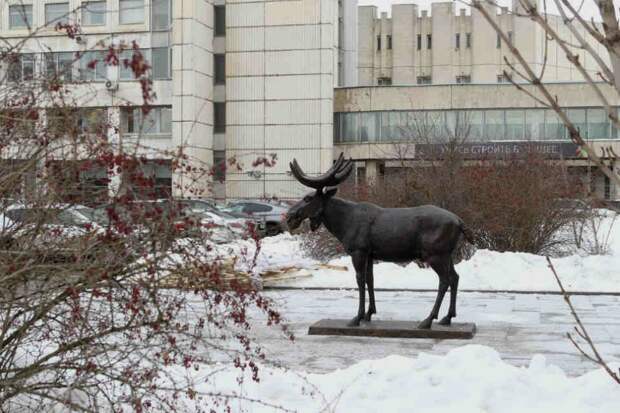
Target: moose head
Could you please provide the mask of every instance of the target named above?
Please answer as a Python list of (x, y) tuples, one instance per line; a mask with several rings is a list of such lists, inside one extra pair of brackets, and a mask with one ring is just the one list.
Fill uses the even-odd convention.
[(317, 177), (310, 177), (305, 174), (295, 159), (289, 164), (292, 173), (299, 182), (305, 186), (315, 189), (315, 191), (307, 193), (302, 199), (289, 209), (287, 216), (287, 224), (290, 230), (295, 230), (307, 217), (310, 221), (310, 226), (312, 231), (318, 229), (322, 222), (322, 216), (325, 206), (326, 201), (337, 193), (337, 185), (344, 181), (349, 176), (353, 169), (353, 161), (344, 159), (343, 153), (341, 153), (338, 159), (326, 173)]

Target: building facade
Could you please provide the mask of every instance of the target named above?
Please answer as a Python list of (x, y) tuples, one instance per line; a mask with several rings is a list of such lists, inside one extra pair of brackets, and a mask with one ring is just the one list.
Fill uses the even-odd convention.
[[(565, 127), (553, 111), (542, 107), (533, 99), (510, 84), (480, 85), (453, 84), (449, 85), (405, 86), (377, 86), (337, 89), (335, 96), (335, 153), (342, 153), (356, 161), (358, 178), (372, 179), (389, 175), (391, 168), (424, 166), (429, 149), (439, 149), (450, 140), (460, 142), (465, 159), (482, 160), (496, 155), (513, 154), (533, 145), (542, 153), (553, 159), (563, 158), (568, 166), (591, 180), (591, 188), (600, 198), (620, 200), (620, 188), (616, 188), (610, 180), (594, 168), (589, 160), (570, 141)], [(617, 154), (620, 149), (620, 132), (612, 124), (591, 87), (585, 83), (563, 83), (548, 84), (550, 91), (566, 111), (569, 118), (579, 129), (582, 136), (613, 169), (620, 169), (620, 162), (605, 155), (603, 148), (612, 148)], [(607, 100), (620, 111), (620, 98), (613, 88), (601, 84)], [(538, 94), (533, 86), (523, 86), (531, 93)]]
[[(70, 83), (75, 105), (109, 119), (108, 139), (134, 149), (152, 161), (143, 167), (160, 185), (179, 197), (201, 196), (219, 199), (298, 196), (303, 190), (287, 172), (289, 159), (297, 158), (310, 173), (317, 173), (330, 165), (333, 151), (333, 89), (345, 78), (354, 79), (356, 54), (344, 50), (354, 50), (352, 34), (343, 29), (346, 20), (354, 21), (357, 10), (355, 1), (321, 0), (63, 0), (0, 1), (0, 35), (11, 44), (21, 43), (18, 69), (5, 67), (0, 69), (2, 78), (12, 82), (28, 82), (51, 67), (62, 69), (64, 82)], [(134, 41), (151, 66), (149, 73), (156, 97), (148, 119), (143, 119), (137, 108), (143, 102), (140, 84), (128, 69), (103, 63), (107, 47), (125, 44), (130, 48)], [(203, 167), (226, 164), (226, 159), (235, 158), (242, 169), (230, 168), (217, 176), (212, 186), (209, 178), (195, 179), (170, 167), (170, 157), (181, 149), (191, 163)], [(54, 30), (57, 22), (78, 23), (81, 31), (78, 42)], [(262, 157), (271, 158), (273, 153), (277, 158), (274, 166), (255, 165), (254, 160)], [(40, 119), (45, 124), (50, 113), (42, 107)], [(131, 59), (133, 51), (127, 49), (125, 57)], [(112, 178), (111, 189), (120, 184)], [(340, 33), (347, 32), (347, 39), (340, 39)], [(150, 126), (138, 128), (143, 120)]]
[[(471, 83), (497, 83), (506, 82), (503, 70), (511, 72), (503, 57), (508, 57), (511, 64), (515, 63), (506, 46), (492, 27), (477, 10), (456, 9), (454, 2), (431, 3), (430, 15), (428, 10), (420, 10), (416, 4), (392, 4), (391, 19), (385, 11), (379, 17), (375, 6), (359, 6), (358, 29), (358, 77), (360, 86)], [(546, 40), (544, 33), (537, 24), (526, 18), (519, 17), (506, 7), (499, 9), (482, 2), (522, 55), (535, 72), (540, 73), (545, 60), (544, 81), (583, 81), (581, 76), (553, 40)], [(579, 44), (558, 16), (548, 15), (549, 23), (563, 38), (574, 44)], [(597, 70), (593, 58), (583, 51), (576, 50), (583, 66), (594, 74)], [(592, 40), (590, 45), (604, 57), (608, 53), (582, 29), (582, 37)], [(519, 0), (513, 0), (512, 10), (519, 10)]]

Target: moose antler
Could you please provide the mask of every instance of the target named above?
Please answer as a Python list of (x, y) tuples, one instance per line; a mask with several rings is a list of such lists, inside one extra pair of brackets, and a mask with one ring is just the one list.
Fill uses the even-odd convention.
[(349, 176), (353, 169), (353, 161), (350, 159), (345, 161), (343, 153), (341, 153), (338, 159), (326, 173), (317, 177), (310, 177), (305, 174), (295, 159), (289, 164), (292, 173), (299, 182), (308, 187), (316, 189), (321, 189), (330, 186), (335, 186), (344, 181)]

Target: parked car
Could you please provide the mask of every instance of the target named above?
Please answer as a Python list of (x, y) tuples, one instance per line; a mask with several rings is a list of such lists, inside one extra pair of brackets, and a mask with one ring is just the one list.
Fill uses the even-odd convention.
[(109, 251), (92, 251), (84, 255), (83, 249), (85, 238), (92, 239), (92, 230), (96, 225), (86, 216), (80, 213), (74, 206), (60, 205), (46, 206), (15, 204), (7, 207), (2, 213), (2, 236), (0, 236), (0, 249), (8, 253), (23, 255), (49, 262), (60, 262), (73, 261), (78, 257), (89, 259), (96, 259), (109, 256)]
[(261, 201), (244, 201), (235, 201), (226, 205), (222, 210), (233, 215), (238, 214), (243, 214), (258, 218), (264, 219), (266, 227), (266, 235), (276, 235), (284, 231), (285, 227), (284, 222), (284, 218), (289, 208), (282, 205), (277, 205), (269, 202)]
[[(219, 215), (202, 210), (191, 209), (168, 199), (160, 199), (158, 200), (143, 200), (133, 201), (129, 204), (103, 205), (95, 209), (94, 215), (100, 220), (109, 219), (110, 208), (114, 208), (114, 213), (126, 221), (133, 223), (136, 230), (143, 230), (148, 226), (146, 221), (153, 218), (155, 223), (165, 223), (176, 226), (178, 233), (169, 235), (179, 238), (186, 237), (193, 238), (208, 235), (209, 239), (217, 243), (227, 243), (238, 237), (238, 233)], [(161, 242), (172, 242), (172, 239), (162, 239)]]
[(253, 225), (260, 236), (266, 235), (266, 227), (265, 220), (260, 217), (255, 217), (245, 214), (240, 214), (234, 215), (217, 208), (217, 207), (207, 201), (194, 199), (195, 200), (175, 200), (184, 210), (188, 210), (194, 213), (201, 213), (205, 214), (215, 221), (228, 226), (240, 237), (246, 235), (249, 225)]

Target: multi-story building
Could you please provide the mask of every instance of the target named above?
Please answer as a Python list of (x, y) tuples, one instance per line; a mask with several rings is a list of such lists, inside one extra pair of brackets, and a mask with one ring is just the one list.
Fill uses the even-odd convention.
[[(498, 83), (507, 82), (503, 71), (511, 72), (504, 60), (506, 56), (511, 64), (515, 63), (506, 45), (480, 12), (476, 10), (456, 9), (454, 2), (431, 3), (430, 15), (427, 10), (419, 10), (416, 4), (394, 4), (390, 19), (386, 11), (377, 16), (377, 8), (373, 6), (359, 6), (358, 39), (358, 52), (359, 86), (379, 85), (449, 84), (458, 83)], [(543, 81), (582, 81), (583, 79), (554, 41), (546, 39), (544, 32), (536, 23), (511, 11), (506, 7), (499, 9), (481, 1), (487, 9), (533, 69), (544, 74)], [(574, 44), (579, 44), (559, 16), (548, 15), (549, 22), (563, 38)], [(594, 74), (597, 70), (593, 58), (583, 50), (576, 50), (583, 65)], [(597, 41), (591, 41), (592, 47), (604, 56), (607, 52)], [(512, 10), (517, 11), (520, 5), (518, 0), (513, 0)], [(591, 39), (585, 30), (581, 30), (584, 38)], [(545, 71), (540, 70), (546, 60)]]
[[(355, 31), (343, 29), (346, 21), (354, 21), (357, 10), (355, 1), (321, 0), (63, 0), (0, 1), (0, 37), (13, 44), (26, 40), (20, 50), (19, 70), (7, 77), (9, 68), (2, 68), (8, 81), (28, 81), (36, 71), (63, 70), (65, 83), (76, 81), (72, 89), (76, 105), (83, 109), (91, 109), (111, 122), (108, 139), (130, 144), (140, 131), (140, 150), (153, 161), (144, 167), (158, 184), (179, 196), (196, 196), (195, 185), (207, 187), (209, 177), (195, 183), (190, 176), (174, 172), (167, 157), (181, 147), (190, 160), (202, 166), (221, 164), (233, 156), (243, 169), (231, 168), (219, 177), (226, 182), (214, 184), (215, 198), (296, 197), (303, 190), (287, 172), (288, 161), (296, 157), (310, 173), (318, 173), (332, 162), (333, 142), (333, 94), (340, 77), (349, 85), (355, 83)], [(106, 45), (132, 44), (136, 43), (152, 66), (150, 73), (156, 98), (147, 120), (150, 127), (138, 129), (142, 114), (134, 108), (143, 103), (140, 86), (128, 69), (102, 63)], [(78, 22), (82, 30), (78, 42), (53, 29), (58, 21)], [(254, 159), (277, 154), (276, 166), (253, 165)], [(40, 118), (45, 122), (49, 111), (42, 109)], [(75, 61), (76, 52), (83, 54), (79, 61)], [(95, 68), (87, 64), (97, 60)]]

